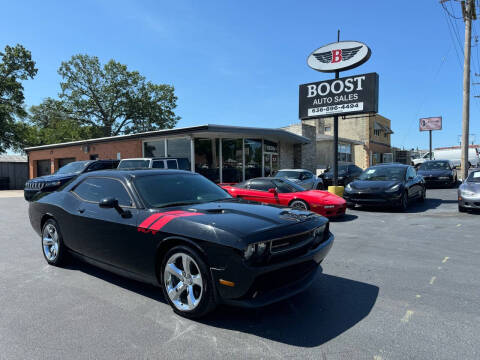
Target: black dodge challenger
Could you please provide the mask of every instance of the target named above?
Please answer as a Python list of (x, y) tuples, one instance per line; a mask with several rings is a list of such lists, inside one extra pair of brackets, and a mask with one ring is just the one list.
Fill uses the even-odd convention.
[(41, 237), (43, 253), (49, 265), (60, 265), (71, 255), (80, 257), (86, 261), (116, 273), (160, 286), (167, 300), (175, 312), (187, 317), (199, 317), (207, 313), (220, 303), (249, 307), (258, 307), (289, 297), (307, 288), (313, 280), (319, 266), (331, 248), (335, 237), (330, 233), (328, 220), (314, 213), (247, 202), (233, 198), (222, 189), (202, 176), (190, 172), (171, 170), (138, 170), (134, 171), (106, 170), (81, 175), (55, 191), (39, 193), (29, 205), (30, 222)]

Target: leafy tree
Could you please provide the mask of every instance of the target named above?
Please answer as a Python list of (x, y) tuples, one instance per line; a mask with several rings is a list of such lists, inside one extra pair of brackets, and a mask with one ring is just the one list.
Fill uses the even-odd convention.
[(28, 123), (20, 127), (18, 132), (21, 133), (25, 143), (29, 146), (35, 146), (62, 142), (79, 140), (98, 137), (102, 137), (100, 129), (91, 125), (81, 125), (77, 120), (70, 117), (62, 102), (51, 98), (46, 98), (40, 105), (29, 107)]
[(127, 66), (112, 60), (102, 66), (98, 58), (86, 55), (75, 55), (68, 61), (62, 63), (58, 71), (62, 78), (60, 99), (70, 118), (76, 120), (82, 126), (87, 126), (98, 128), (102, 136), (110, 136), (168, 128), (173, 128), (180, 118), (174, 114), (177, 98), (174, 93), (173, 86), (162, 84), (154, 84), (148, 81), (136, 71), (128, 71)]
[(3, 52), (0, 52), (0, 153), (9, 148), (20, 149), (22, 145), (22, 138), (25, 133), (25, 125), (16, 121), (18, 118), (22, 118), (26, 116), (26, 112), (24, 108), (24, 98), (22, 81), (33, 78), (37, 72), (34, 62), (31, 57), (31, 53), (22, 46), (17, 44), (15, 47), (6, 46)]

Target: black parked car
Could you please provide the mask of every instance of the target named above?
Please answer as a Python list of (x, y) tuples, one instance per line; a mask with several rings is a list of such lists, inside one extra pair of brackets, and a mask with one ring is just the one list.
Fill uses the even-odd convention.
[(429, 161), (426, 161), (418, 166), (417, 174), (423, 176), (425, 180), (427, 186), (449, 186), (454, 187), (457, 183), (457, 176), (456, 172), (455, 167), (450, 161), (446, 160), (433, 160)]
[(423, 202), (426, 196), (425, 182), (422, 176), (417, 175), (413, 167), (406, 165), (377, 165), (367, 169), (359, 176), (358, 180), (352, 182), (345, 187), (344, 197), (347, 202), (347, 206), (362, 205), (380, 205), (395, 206), (403, 210), (407, 208), (410, 201), (416, 199)]
[(58, 265), (65, 261), (67, 254), (74, 254), (98, 266), (129, 277), (152, 283), (161, 287), (166, 299), (176, 312), (187, 317), (203, 316), (219, 303), (250, 307), (262, 306), (291, 296), (307, 288), (313, 280), (320, 264), (331, 248), (334, 237), (329, 231), (328, 219), (314, 213), (247, 202), (233, 198), (221, 188), (199, 174), (177, 170), (150, 170), (124, 171), (120, 170), (95, 172), (81, 175), (57, 191), (43, 194), (30, 203), (29, 214), (32, 226), (42, 239), (43, 254), (49, 264)]
[[(338, 186), (344, 186), (357, 178), (361, 174), (363, 170), (359, 167), (351, 164), (352, 165), (340, 165), (338, 168)], [(327, 187), (333, 185), (333, 169), (330, 169), (319, 176), (323, 179), (324, 186)]]
[(31, 201), (36, 194), (45, 191), (53, 191), (73, 178), (82, 173), (106, 169), (114, 169), (119, 165), (119, 160), (92, 160), (88, 161), (76, 161), (69, 163), (58, 170), (52, 175), (41, 176), (27, 181), (24, 188), (24, 197), (27, 201)]

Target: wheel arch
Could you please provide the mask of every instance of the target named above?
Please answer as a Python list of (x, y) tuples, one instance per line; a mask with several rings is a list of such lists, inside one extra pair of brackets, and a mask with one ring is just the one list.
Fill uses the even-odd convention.
[(56, 220), (52, 213), (46, 213), (41, 217), (40, 224), (40, 233), (43, 229), (43, 227), (46, 222), (50, 219)]
[(171, 236), (162, 240), (158, 245), (155, 254), (155, 276), (159, 285), (161, 285), (160, 270), (164, 256), (170, 249), (176, 246), (183, 245), (195, 249), (200, 255), (208, 267), (207, 255), (203, 248), (197, 243), (191, 239), (179, 236)]

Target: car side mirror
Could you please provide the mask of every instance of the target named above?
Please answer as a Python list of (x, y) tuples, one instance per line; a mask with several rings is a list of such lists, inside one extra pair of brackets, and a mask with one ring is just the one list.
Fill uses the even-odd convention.
[(115, 208), (119, 206), (118, 201), (118, 200), (112, 197), (106, 197), (108, 198), (104, 198), (100, 201), (99, 206), (103, 208)]
[(275, 188), (271, 188), (267, 190), (269, 191), (268, 192), (272, 194), (277, 194), (277, 192)]
[(130, 211), (128, 210), (123, 210), (119, 205), (118, 200), (112, 197), (106, 197), (108, 198), (104, 198), (100, 201), (99, 206), (102, 208), (113, 208), (124, 218), (130, 218), (132, 215)]

